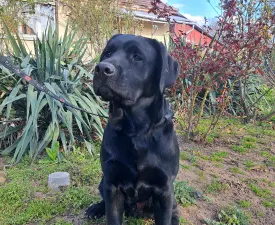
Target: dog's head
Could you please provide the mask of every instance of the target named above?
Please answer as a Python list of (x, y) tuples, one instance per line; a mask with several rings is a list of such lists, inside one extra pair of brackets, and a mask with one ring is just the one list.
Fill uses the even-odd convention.
[(107, 101), (116, 101), (123, 105), (130, 106), (134, 104), (140, 97), (151, 97), (157, 94), (163, 94), (165, 88), (166, 88), (173, 84), (177, 78), (178, 74), (178, 64), (167, 52), (163, 44), (153, 39), (141, 37), (142, 36), (127, 35), (119, 34), (121, 35), (116, 35), (110, 39), (101, 56), (99, 64), (95, 67), (94, 86), (95, 93)]

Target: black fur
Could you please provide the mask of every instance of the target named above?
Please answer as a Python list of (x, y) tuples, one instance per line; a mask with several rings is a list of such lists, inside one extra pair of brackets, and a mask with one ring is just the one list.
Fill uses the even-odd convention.
[(105, 129), (101, 150), (101, 163), (104, 176), (99, 186), (100, 193), (103, 199), (100, 203), (93, 205), (86, 210), (88, 218), (97, 218), (106, 215), (108, 225), (121, 225), (124, 211), (126, 216), (137, 216), (153, 214), (156, 225), (175, 225), (179, 224), (173, 184), (178, 171), (179, 159), (179, 149), (173, 126), (171, 110), (163, 95), (164, 90), (176, 81), (178, 74), (178, 64), (167, 52), (164, 46), (156, 40), (132, 35), (117, 35), (110, 39), (102, 54), (100, 62), (95, 69), (94, 86), (95, 93), (110, 102), (109, 121)]

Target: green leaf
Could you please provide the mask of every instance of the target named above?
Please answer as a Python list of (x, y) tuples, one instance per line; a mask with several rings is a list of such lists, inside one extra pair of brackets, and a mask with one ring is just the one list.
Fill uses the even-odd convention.
[(6, 156), (10, 154), (14, 149), (16, 149), (17, 146), (20, 140), (21, 139), (17, 139), (14, 143), (2, 151), (0, 152), (1, 154)]
[(21, 52), (19, 47), (15, 39), (11, 33), (10, 33), (9, 29), (5, 23), (6, 22), (2, 21), (3, 23), (4, 29), (10, 43), (13, 49), (15, 56), (19, 58), (21, 56)]
[(19, 100), (26, 97), (26, 95), (24, 94), (20, 94), (20, 95), (15, 97), (11, 99), (7, 99), (7, 101), (3, 102), (4, 103), (0, 105), (2, 106), (3, 106), (3, 107), (9, 104)]
[(92, 143), (89, 142), (85, 140), (84, 139), (85, 143), (85, 144), (89, 153), (92, 155), (94, 152), (94, 145), (93, 147)]
[[(21, 40), (21, 39), (18, 34), (19, 33), (16, 33), (16, 37), (18, 44), (18, 46), (23, 57), (29, 56), (28, 55), (28, 54), (24, 45)], [(25, 68), (24, 66), (23, 68)]]
[(50, 123), (45, 133), (43, 138), (39, 143), (38, 148), (34, 156), (34, 159), (38, 156), (39, 152), (40, 154), (42, 150), (45, 149), (45, 148), (50, 142), (52, 138), (54, 129), (54, 124), (52, 123)]
[(23, 60), (21, 64), (21, 68), (25, 68), (29, 65), (30, 59), (30, 55), (27, 55)]
[(0, 133), (0, 139), (4, 138), (10, 135), (11, 134), (12, 134), (21, 130), (26, 126), (24, 125), (18, 125), (20, 126), (12, 127)]

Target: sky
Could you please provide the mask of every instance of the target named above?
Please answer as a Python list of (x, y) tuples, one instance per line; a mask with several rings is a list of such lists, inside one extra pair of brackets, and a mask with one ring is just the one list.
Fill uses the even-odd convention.
[(162, 2), (166, 3), (179, 9), (181, 13), (189, 19), (195, 21), (200, 24), (204, 24), (204, 17), (205, 17), (209, 20), (211, 20), (217, 16), (218, 16), (217, 12), (219, 12), (219, 10), (218, 6), (219, 0), (210, 0), (210, 3), (214, 6), (217, 11), (216, 13), (213, 7), (212, 7), (207, 0), (162, 0)]

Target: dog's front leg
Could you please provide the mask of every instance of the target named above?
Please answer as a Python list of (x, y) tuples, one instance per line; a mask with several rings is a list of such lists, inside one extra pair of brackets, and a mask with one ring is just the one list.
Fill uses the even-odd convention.
[(154, 195), (153, 196), (153, 202), (154, 214), (155, 224), (158, 225), (169, 225), (171, 224), (172, 216), (173, 201), (174, 197), (173, 193), (173, 189), (170, 184), (169, 187), (164, 191), (158, 191), (160, 190), (155, 191)]
[(113, 185), (111, 184), (105, 184), (104, 187), (104, 191), (105, 209), (106, 213), (107, 225), (122, 225), (123, 220), (124, 204), (124, 197), (120, 190)]

